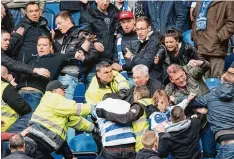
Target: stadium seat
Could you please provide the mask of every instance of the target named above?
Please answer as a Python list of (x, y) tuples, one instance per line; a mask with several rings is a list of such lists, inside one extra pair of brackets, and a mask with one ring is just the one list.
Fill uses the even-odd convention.
[(48, 23), (48, 26), (50, 30), (55, 29), (55, 14), (52, 10), (48, 9), (45, 9), (43, 15), (43, 17), (47, 19)]
[(69, 144), (70, 147), (73, 152), (74, 150), (74, 154), (77, 158), (81, 159), (90, 158), (88, 159), (96, 158), (97, 156), (97, 150), (98, 152), (97, 146), (93, 138), (92, 134), (85, 133), (81, 133), (73, 138), (72, 139)]
[(84, 83), (80, 82), (79, 82), (75, 90), (73, 100), (74, 100), (79, 103), (84, 103), (85, 97), (85, 87)]
[(234, 53), (231, 53), (225, 57), (225, 70), (226, 72), (231, 65), (234, 60)]
[(221, 80), (218, 78), (209, 78), (205, 80), (205, 82), (208, 88), (211, 89), (212, 89), (220, 85), (221, 84)]

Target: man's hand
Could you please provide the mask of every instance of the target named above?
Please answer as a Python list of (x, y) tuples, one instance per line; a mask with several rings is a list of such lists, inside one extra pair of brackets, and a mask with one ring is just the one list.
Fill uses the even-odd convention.
[(198, 108), (195, 110), (199, 113), (203, 114), (207, 114), (208, 113), (208, 109), (204, 108)]
[(170, 101), (174, 102), (175, 101), (175, 97), (174, 96), (170, 96)]
[(20, 34), (22, 37), (24, 33), (24, 28), (22, 27), (20, 27), (14, 32)]
[(188, 64), (189, 65), (193, 67), (197, 67), (201, 66), (204, 62), (205, 61), (199, 60), (190, 60)]
[(100, 118), (105, 118), (106, 111), (105, 110), (101, 108), (97, 108), (96, 111), (97, 116)]
[(22, 136), (26, 136), (30, 131), (31, 130), (31, 126), (25, 129), (20, 133)]
[(192, 118), (198, 118), (197, 114), (195, 114), (190, 117)]
[(85, 56), (83, 51), (82, 50), (78, 50), (75, 55), (75, 58), (78, 60), (84, 61), (85, 60)]
[(188, 100), (191, 101), (196, 97), (196, 94), (191, 92), (188, 97)]
[(122, 70), (121, 64), (120, 66), (118, 63), (113, 63), (111, 66), (113, 70), (120, 71)]
[(164, 124), (160, 124), (156, 126), (155, 131), (159, 133), (161, 133), (165, 132), (165, 128)]
[(104, 47), (102, 43), (98, 42), (94, 42), (94, 46), (97, 51), (99, 52), (103, 52), (105, 48)]
[(190, 10), (190, 20), (193, 22), (195, 20), (193, 16), (193, 13), (195, 8), (193, 7), (191, 7)]
[(97, 40), (96, 37), (96, 35), (90, 34), (87, 35), (83, 34), (83, 35), (87, 41), (92, 42)]
[(125, 59), (126, 58), (130, 60), (132, 59), (133, 55), (131, 51), (127, 48), (126, 47), (126, 51), (127, 51), (125, 55)]
[(155, 56), (154, 59), (154, 63), (157, 64), (159, 63), (159, 56)]
[(48, 70), (44, 68), (35, 68), (32, 70), (34, 71), (32, 72), (45, 77), (48, 78), (50, 77), (50, 73), (49, 70)]
[(15, 82), (15, 78), (13, 78), (10, 82), (12, 86), (16, 87), (18, 84)]
[(234, 68), (230, 67), (228, 70), (228, 72), (233, 73), (234, 75)]

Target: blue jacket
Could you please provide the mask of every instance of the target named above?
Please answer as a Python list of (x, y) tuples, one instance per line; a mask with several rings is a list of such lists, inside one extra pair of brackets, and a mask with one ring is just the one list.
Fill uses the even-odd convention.
[(173, 27), (177, 29), (182, 32), (187, 31), (188, 29), (187, 17), (188, 9), (184, 6), (182, 1), (148, 1), (144, 3), (147, 3), (146, 8), (144, 8), (145, 14), (150, 18), (152, 25), (153, 29), (159, 31), (162, 35), (168, 29)]
[(208, 108), (207, 118), (211, 126), (212, 131), (215, 133), (221, 130), (232, 129), (234, 128), (234, 84), (224, 83), (217, 87), (211, 90), (207, 93), (203, 95), (196, 98), (196, 104), (192, 102), (192, 106), (198, 106), (200, 103), (200, 106), (204, 106)]

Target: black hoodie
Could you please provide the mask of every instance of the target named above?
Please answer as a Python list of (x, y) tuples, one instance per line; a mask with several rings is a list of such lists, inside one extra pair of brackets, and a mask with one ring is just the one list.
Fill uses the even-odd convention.
[(144, 148), (140, 150), (137, 154), (135, 159), (161, 159), (159, 156), (158, 152), (148, 149), (146, 149)]
[(165, 128), (167, 133), (160, 133), (159, 136), (159, 147), (158, 151), (161, 157), (167, 157), (170, 152), (175, 159), (199, 159), (201, 158), (201, 154), (199, 142), (199, 141), (200, 120), (195, 118), (195, 119), (188, 120), (184, 120), (180, 122), (176, 123), (174, 123)]

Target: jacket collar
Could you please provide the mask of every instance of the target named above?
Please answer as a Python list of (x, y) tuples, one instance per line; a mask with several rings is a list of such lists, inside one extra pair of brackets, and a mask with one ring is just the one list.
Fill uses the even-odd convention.
[(166, 132), (170, 133), (168, 132), (176, 132), (181, 130), (188, 129), (191, 124), (191, 120), (187, 119), (186, 120), (180, 121), (181, 122), (171, 124), (165, 127), (167, 128), (165, 128)]
[(71, 27), (70, 30), (69, 28), (65, 34), (65, 36), (67, 36), (71, 35), (74, 30), (76, 30), (76, 26)]

